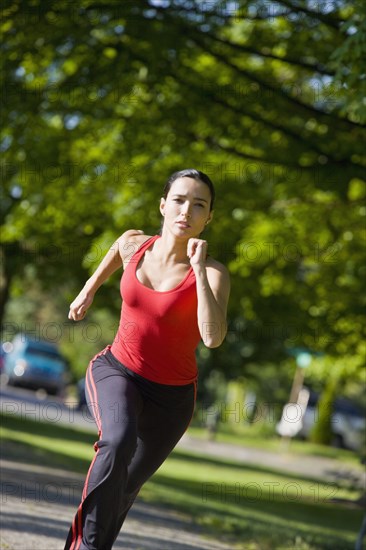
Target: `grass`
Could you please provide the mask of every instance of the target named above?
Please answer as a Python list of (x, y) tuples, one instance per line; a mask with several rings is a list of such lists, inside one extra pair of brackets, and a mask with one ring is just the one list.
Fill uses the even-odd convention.
[[(214, 536), (226, 537), (232, 548), (247, 550), (353, 550), (356, 536), (362, 520), (362, 511), (349, 504), (359, 495), (354, 491), (324, 483), (320, 480), (275, 471), (270, 468), (254, 467), (228, 459), (214, 458), (177, 449), (142, 489), (139, 497), (144, 501), (168, 506), (189, 515)], [(94, 454), (93, 445), (96, 435), (54, 424), (44, 424), (14, 417), (2, 417), (2, 448), (5, 456), (13, 459), (45, 464), (86, 474), (90, 461)], [(330, 503), (332, 497), (348, 499), (349, 503)]]
[[(233, 444), (276, 452), (282, 451), (281, 447), (282, 443), (280, 437), (267, 428), (265, 424), (252, 425), (240, 423), (234, 423), (222, 422), (215, 437), (215, 441), (220, 442)], [(298, 439), (293, 439), (289, 446), (289, 451), (297, 455), (309, 455), (337, 459), (357, 467), (360, 463), (360, 458), (354, 451), (309, 442)], [(201, 439), (208, 439), (208, 430), (203, 427), (197, 421), (190, 426), (188, 433), (192, 436)]]

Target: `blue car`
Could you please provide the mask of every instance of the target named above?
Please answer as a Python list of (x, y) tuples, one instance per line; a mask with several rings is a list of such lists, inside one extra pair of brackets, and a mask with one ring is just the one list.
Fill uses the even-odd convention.
[(35, 389), (44, 389), (50, 394), (59, 395), (63, 395), (70, 376), (67, 361), (61, 354), (55, 344), (46, 341), (33, 339), (24, 334), (19, 334), (13, 339), (11, 349), (5, 356), (3, 373), (4, 372), (8, 385), (20, 386)]

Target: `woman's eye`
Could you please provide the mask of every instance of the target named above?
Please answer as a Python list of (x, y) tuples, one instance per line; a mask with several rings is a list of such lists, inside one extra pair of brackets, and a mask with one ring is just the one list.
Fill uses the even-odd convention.
[(204, 208), (204, 205), (200, 203), (199, 203), (195, 205), (202, 208)]

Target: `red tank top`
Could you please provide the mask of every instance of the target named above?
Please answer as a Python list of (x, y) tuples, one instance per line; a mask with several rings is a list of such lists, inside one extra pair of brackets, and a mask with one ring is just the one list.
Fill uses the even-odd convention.
[(198, 327), (196, 281), (192, 267), (182, 281), (173, 289), (166, 291), (156, 291), (144, 285), (137, 279), (136, 270), (139, 262), (145, 252), (160, 236), (156, 235), (148, 239), (131, 258), (122, 276), (120, 287), (123, 301), (119, 327), (111, 348), (112, 354), (128, 368), (151, 381), (169, 385), (182, 385), (194, 382), (197, 378), (197, 369), (195, 351), (201, 338)]

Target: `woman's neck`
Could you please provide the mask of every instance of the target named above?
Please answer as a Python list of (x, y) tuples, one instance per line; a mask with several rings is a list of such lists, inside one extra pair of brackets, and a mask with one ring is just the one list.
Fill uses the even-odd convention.
[(166, 264), (173, 263), (189, 263), (189, 259), (187, 253), (187, 249), (188, 239), (177, 238), (173, 235), (169, 233), (163, 231), (161, 236), (154, 244), (154, 249), (157, 256), (162, 262)]

